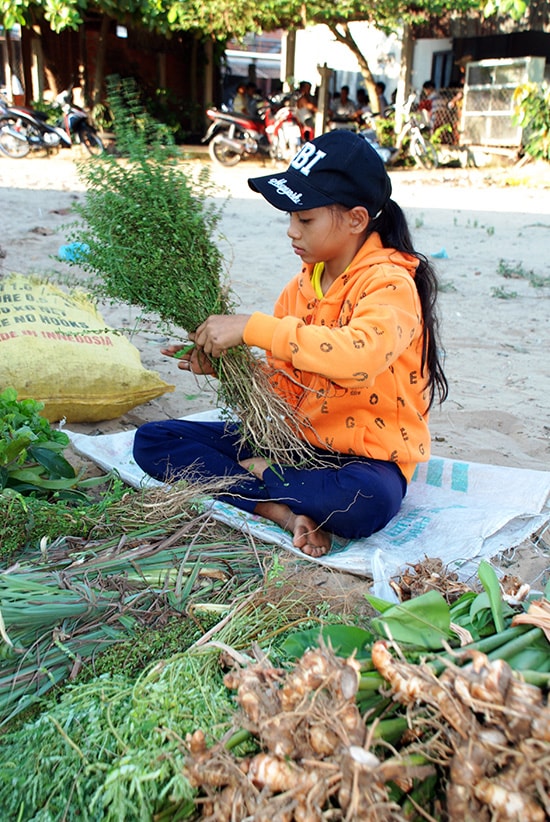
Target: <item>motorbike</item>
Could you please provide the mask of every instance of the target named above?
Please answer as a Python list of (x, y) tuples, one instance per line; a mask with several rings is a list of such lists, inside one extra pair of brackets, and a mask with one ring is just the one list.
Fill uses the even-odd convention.
[(295, 156), (301, 145), (313, 136), (310, 128), (300, 122), (296, 115), (291, 95), (278, 95), (261, 102), (258, 106), (256, 115), (215, 108), (209, 108), (205, 113), (212, 122), (201, 142), (208, 144), (209, 155), (213, 161), (225, 166), (232, 166), (249, 157), (268, 157), (275, 161), (288, 162)]
[(419, 113), (414, 110), (416, 98), (416, 94), (412, 93), (408, 98), (403, 108), (403, 125), (396, 139), (396, 147), (395, 160), (408, 152), (416, 164), (426, 169), (433, 169), (439, 167), (439, 162), (437, 150), (430, 140), (431, 129), (429, 124), (423, 121)]
[(95, 127), (91, 122), (87, 112), (81, 107), (76, 105), (73, 100), (73, 94), (70, 88), (69, 90), (63, 91), (55, 98), (61, 110), (61, 115), (57, 123), (57, 127), (62, 127), (67, 135), (71, 138), (71, 142), (76, 142), (84, 146), (88, 153), (95, 156), (104, 152), (105, 148), (103, 143)]
[(45, 150), (49, 152), (53, 149), (69, 148), (76, 142), (83, 144), (90, 154), (100, 154), (104, 149), (102, 142), (84, 110), (73, 104), (71, 91), (63, 91), (56, 99), (60, 112), (60, 117), (55, 124), (48, 123), (46, 113), (23, 107), (11, 106), (5, 97), (0, 96), (0, 151), (12, 159), (19, 159), (28, 155), (31, 150)]

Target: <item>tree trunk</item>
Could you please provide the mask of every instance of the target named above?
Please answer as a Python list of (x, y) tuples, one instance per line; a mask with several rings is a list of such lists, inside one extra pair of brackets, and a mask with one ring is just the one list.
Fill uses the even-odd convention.
[(395, 105), (395, 128), (397, 135), (400, 131), (403, 123), (403, 107), (406, 102), (410, 92), (414, 49), (414, 41), (411, 26), (407, 23), (403, 29), (402, 38), (401, 59), (400, 70)]
[(375, 82), (366, 58), (351, 34), (348, 24), (343, 24), (329, 25), (328, 27), (337, 40), (347, 46), (355, 56), (359, 65), (360, 71), (365, 83), (371, 109), (374, 114), (379, 111), (379, 105)]
[(101, 21), (101, 25), (98, 37), (97, 47), (95, 57), (95, 65), (94, 80), (91, 95), (91, 104), (92, 108), (101, 101), (104, 78), (104, 70), (107, 45), (107, 37), (111, 20), (107, 15), (103, 15)]

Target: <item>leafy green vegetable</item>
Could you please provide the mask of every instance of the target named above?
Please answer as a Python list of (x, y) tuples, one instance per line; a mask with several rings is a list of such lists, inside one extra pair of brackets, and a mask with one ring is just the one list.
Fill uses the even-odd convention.
[(370, 647), (374, 639), (371, 633), (358, 627), (346, 625), (328, 625), (321, 628), (313, 628), (290, 635), (284, 642), (281, 651), (290, 659), (299, 659), (308, 648), (318, 646), (321, 639), (329, 645), (337, 655), (344, 657), (355, 655), (358, 660), (370, 658)]
[[(31, 398), (17, 400), (17, 393), (13, 387), (7, 387), (0, 395), (0, 495), (22, 495), (45, 499), (52, 499), (56, 495), (83, 501), (87, 501), (82, 474), (77, 475), (73, 467), (62, 454), (71, 441), (64, 432), (52, 428), (48, 420), (40, 414), (45, 404)], [(93, 479), (93, 484), (104, 482), (107, 477)]]
[[(433, 590), (407, 601), (393, 605), (385, 609), (382, 616), (373, 619), (371, 624), (374, 631), (380, 635), (394, 640), (399, 643), (419, 648), (435, 650), (443, 648), (443, 641), (448, 641), (454, 636), (452, 631), (449, 606), (441, 594)], [(377, 607), (375, 598), (367, 594), (367, 599), (373, 607)]]

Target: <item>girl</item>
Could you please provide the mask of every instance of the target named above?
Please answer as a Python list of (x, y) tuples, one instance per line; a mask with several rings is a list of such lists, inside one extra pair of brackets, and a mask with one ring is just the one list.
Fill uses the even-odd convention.
[[(178, 366), (196, 373), (211, 373), (204, 356), (218, 357), (230, 347), (244, 344), (264, 349), (273, 368), (272, 389), (284, 395), (304, 423), (301, 431), (323, 463), (314, 467), (274, 466), (247, 450), (234, 427), (223, 422), (166, 421), (145, 424), (136, 431), (134, 453), (137, 463), (151, 476), (163, 480), (193, 469), (198, 478), (236, 477), (230, 495), (220, 496), (239, 508), (266, 517), (292, 533), (295, 546), (314, 558), (330, 551), (332, 534), (348, 539), (368, 536), (383, 527), (398, 511), (417, 462), (430, 458), (428, 411), (437, 392), (442, 402), (448, 391), (438, 354), (438, 325), (435, 312), (436, 278), (428, 261), (414, 251), (404, 214), (391, 197), (391, 183), (380, 157), (365, 140), (353, 132), (332, 131), (304, 145), (286, 172), (250, 179), (248, 184), (272, 205), (290, 214), (288, 235), (302, 264), (300, 273), (283, 289), (272, 316), (261, 313), (210, 316), (191, 336), (196, 346)], [(172, 346), (162, 352), (172, 356), (180, 346)]]

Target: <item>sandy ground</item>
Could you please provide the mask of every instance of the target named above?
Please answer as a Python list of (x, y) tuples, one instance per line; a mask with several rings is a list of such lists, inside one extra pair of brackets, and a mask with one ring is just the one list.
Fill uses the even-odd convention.
[[(390, 171), (395, 199), (405, 210), (417, 249), (434, 260), (441, 280), (440, 308), (446, 371), (451, 393), (444, 406), (433, 411), (431, 421), (434, 454), (458, 459), (550, 471), (550, 311), (550, 267), (547, 260), (550, 243), (550, 165), (531, 164), (522, 168), (440, 169), (430, 172)], [(79, 159), (76, 149), (54, 157), (17, 160), (0, 157), (0, 211), (3, 272), (70, 274), (68, 266), (56, 259), (58, 249), (67, 239), (71, 205), (85, 196), (74, 161)], [(220, 242), (226, 258), (231, 287), (240, 301), (240, 310), (269, 310), (286, 280), (298, 269), (286, 235), (287, 216), (271, 208), (247, 187), (247, 177), (270, 172), (270, 168), (249, 161), (231, 169), (212, 168), (212, 178), (220, 188), (218, 202), (225, 203)], [(167, 339), (150, 321), (133, 333), (132, 340), (141, 353), (143, 364), (177, 386), (175, 391), (136, 408), (117, 420), (78, 426), (85, 433), (106, 433), (135, 427), (145, 421), (178, 416), (212, 407), (215, 400), (213, 389), (199, 379), (178, 370), (174, 361), (161, 357), (159, 348)], [(115, 328), (135, 329), (138, 312), (125, 306), (101, 306), (106, 323)], [(542, 536), (543, 555), (536, 558), (537, 575), (550, 565), (549, 537)], [(534, 572), (527, 555), (523, 576), (528, 579)]]

